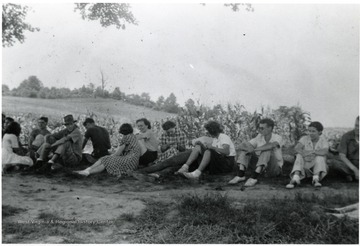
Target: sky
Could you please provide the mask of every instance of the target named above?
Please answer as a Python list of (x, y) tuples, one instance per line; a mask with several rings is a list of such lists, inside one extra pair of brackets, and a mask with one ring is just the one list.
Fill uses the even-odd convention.
[(90, 83), (100, 86), (100, 69), (104, 72), (107, 79), (106, 89), (110, 92), (116, 87), (127, 94), (147, 92), (154, 102), (162, 95), (166, 98), (172, 92), (176, 95), (178, 103), (182, 106), (188, 98), (210, 106), (220, 103), (241, 103), (249, 111), (259, 110), (263, 106), (273, 108), (298, 105), (311, 114), (312, 121), (321, 121), (325, 127), (353, 127), (355, 118), (359, 113), (359, 5), (347, 4), (252, 4), (253, 11), (247, 11), (244, 7), (235, 12), (219, 3), (209, 3), (205, 5), (188, 3), (154, 4), (131, 3), (131, 10), (139, 25), (126, 24), (126, 30), (120, 30), (113, 27), (103, 28), (98, 22), (82, 20), (79, 12), (74, 12), (74, 3), (41, 3), (27, 5), (31, 7), (27, 20), (32, 26), (41, 28), (39, 32), (27, 32), (24, 44), (17, 43), (12, 47), (2, 48), (2, 83), (14, 88), (31, 75), (37, 76), (45, 86), (77, 88)]

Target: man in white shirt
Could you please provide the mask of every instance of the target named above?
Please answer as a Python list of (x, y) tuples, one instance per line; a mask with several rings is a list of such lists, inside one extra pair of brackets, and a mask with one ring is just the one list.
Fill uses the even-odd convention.
[(253, 186), (257, 183), (259, 175), (266, 169), (268, 176), (277, 176), (281, 173), (281, 169), (283, 164), (283, 160), (281, 150), (282, 144), (282, 140), (281, 136), (273, 133), (274, 121), (270, 119), (265, 118), (260, 121), (259, 130), (259, 134), (248, 142), (243, 142), (240, 146), (240, 154), (237, 160), (237, 163), (239, 167), (238, 173), (228, 184), (236, 184), (242, 181), (246, 181), (245, 175), (245, 171), (248, 167), (250, 160), (251, 156), (255, 153), (258, 158), (255, 170), (253, 174), (246, 182), (244, 186), (248, 187)]

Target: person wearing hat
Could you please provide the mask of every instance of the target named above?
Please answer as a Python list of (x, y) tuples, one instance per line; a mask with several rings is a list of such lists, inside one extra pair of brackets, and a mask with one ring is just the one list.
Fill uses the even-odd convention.
[[(67, 166), (72, 166), (76, 165), (81, 161), (82, 157), (82, 149), (83, 137), (72, 115), (66, 115), (64, 118), (64, 124), (66, 128), (56, 133), (50, 134), (45, 137), (45, 143), (41, 145), (38, 151), (39, 157), (36, 162), (36, 166), (39, 167), (38, 172), (44, 172), (54, 170), (60, 167), (59, 161), (63, 164)], [(53, 155), (50, 160), (46, 163), (48, 159), (49, 153), (53, 150)]]
[(91, 155), (94, 159), (99, 159), (99, 158), (109, 154), (108, 150), (111, 148), (110, 139), (110, 137), (108, 131), (104, 128), (96, 125), (93, 119), (91, 118), (86, 118), (84, 122), (83, 121), (83, 125), (86, 129), (83, 142), (82, 149), (85, 147), (89, 139), (91, 140), (93, 148), (93, 151)]

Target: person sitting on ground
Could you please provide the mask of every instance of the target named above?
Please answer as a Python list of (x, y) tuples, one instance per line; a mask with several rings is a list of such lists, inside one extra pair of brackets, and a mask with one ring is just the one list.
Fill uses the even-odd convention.
[[(186, 150), (175, 155), (163, 161), (147, 167), (139, 169), (131, 173), (131, 176), (141, 181), (148, 181), (152, 182), (159, 179), (166, 177), (172, 174), (180, 168), (181, 168), (183, 164), (187, 161), (191, 153), (191, 149), (186, 149)], [(207, 143), (211, 144), (213, 140), (211, 137), (204, 136), (193, 140), (189, 142), (189, 145), (195, 146), (200, 142), (204, 144)], [(190, 169), (191, 171), (196, 169), (195, 165), (194, 168)]]
[(48, 117), (40, 117), (37, 122), (38, 124), (38, 128), (34, 129), (30, 134), (29, 141), (29, 156), (34, 160), (36, 160), (35, 154), (36, 152), (39, 148), (45, 141), (45, 136), (50, 134), (50, 131), (47, 130)]
[(5, 130), (5, 133), (2, 140), (2, 166), (3, 172), (6, 172), (9, 167), (15, 166), (19, 164), (21, 165), (32, 166), (33, 162), (31, 158), (27, 156), (21, 156), (23, 153), (19, 144), (19, 136), (21, 131), (21, 127), (19, 123), (15, 122), (10, 122)]
[[(235, 163), (235, 159), (236, 153), (234, 145), (229, 136), (223, 133), (222, 126), (218, 123), (214, 121), (209, 121), (204, 127), (213, 139), (212, 143), (207, 142), (203, 143), (199, 141), (195, 143), (196, 145), (192, 150), (191, 155), (185, 163), (176, 173), (184, 175), (187, 179), (198, 179), (205, 170), (208, 170), (210, 174), (220, 174), (230, 172), (233, 170)], [(199, 165), (195, 171), (189, 172), (189, 166), (194, 164), (195, 161), (198, 161)]]
[(4, 116), (6, 115), (2, 115), (5, 117), (4, 119), (2, 131), (2, 136), (4, 136), (6, 129), (9, 125), (11, 123), (16, 121), (12, 118), (10, 117), (6, 117)]
[(138, 139), (141, 150), (141, 156), (139, 162), (139, 166), (142, 167), (146, 166), (150, 163), (154, 162), (157, 158), (158, 154), (158, 150), (159, 142), (155, 134), (151, 129), (151, 125), (149, 121), (145, 118), (141, 118), (136, 121), (137, 128), (140, 130), (140, 133), (136, 134), (137, 139)]
[(136, 137), (133, 133), (133, 127), (129, 124), (125, 123), (120, 126), (119, 133), (123, 135), (122, 139), (120, 141), (120, 145), (114, 154), (107, 156), (101, 158), (91, 166), (81, 171), (74, 171), (73, 173), (77, 175), (85, 176), (89, 176), (91, 174), (99, 173), (105, 170), (110, 174), (118, 177), (119, 178), (123, 175), (127, 175), (129, 171), (135, 170), (138, 166), (140, 155), (140, 147), (138, 141)]
[(285, 188), (291, 189), (300, 184), (300, 180), (304, 179), (306, 177), (312, 177), (313, 178), (312, 182), (315, 187), (321, 187), (320, 181), (326, 176), (328, 168), (326, 162), (326, 156), (328, 152), (329, 146), (327, 139), (322, 135), (323, 125), (319, 122), (314, 121), (310, 123), (308, 127), (308, 135), (301, 137), (295, 148), (296, 153), (296, 157), (294, 165), (292, 170), (290, 174), (291, 181)]
[(83, 121), (83, 125), (86, 129), (86, 131), (84, 135), (84, 140), (82, 146), (82, 150), (85, 147), (89, 139), (91, 140), (93, 148), (93, 152), (91, 153), (91, 157), (89, 161), (93, 164), (96, 160), (104, 156), (109, 155), (109, 151), (107, 150), (111, 149), (110, 137), (108, 132), (106, 129), (95, 124), (95, 121), (91, 118), (86, 118), (84, 122)]
[(153, 163), (156, 164), (162, 162), (167, 159), (181, 152), (185, 151), (186, 147), (186, 135), (182, 131), (177, 128), (175, 123), (171, 121), (166, 121), (162, 126), (164, 132), (162, 134), (159, 140), (160, 140), (160, 148), (161, 152), (158, 159)]
[(340, 161), (336, 161), (332, 163), (331, 168), (346, 176), (346, 179), (351, 182), (354, 179), (359, 181), (359, 115), (356, 119), (354, 129), (344, 134), (341, 139), (338, 149)]
[(273, 132), (274, 125), (274, 121), (270, 119), (266, 118), (259, 121), (259, 134), (248, 142), (244, 142), (239, 146), (241, 151), (237, 160), (237, 163), (239, 167), (237, 176), (235, 176), (231, 181), (230, 179), (229, 184), (236, 184), (242, 181), (246, 181), (245, 175), (245, 171), (248, 167), (251, 158), (259, 159), (257, 161), (256, 168), (251, 177), (245, 182), (244, 186), (247, 187), (254, 186), (258, 182), (258, 178), (261, 173), (265, 171), (267, 172), (267, 176), (270, 177), (277, 176), (281, 174), (281, 169), (283, 165), (283, 161), (281, 149), (282, 145), (282, 137), (274, 133)]
[[(64, 118), (64, 124), (66, 127), (66, 129), (60, 131), (46, 136), (44, 145), (43, 143), (38, 150), (39, 157), (36, 162), (36, 166), (39, 167), (38, 172), (46, 172), (52, 170), (58, 169), (62, 167), (62, 165), (69, 166), (75, 166), (79, 164), (82, 158), (82, 149), (83, 137), (78, 127), (75, 123), (78, 121), (75, 121), (72, 115), (66, 115)], [(48, 157), (51, 151), (53, 155), (49, 161)]]

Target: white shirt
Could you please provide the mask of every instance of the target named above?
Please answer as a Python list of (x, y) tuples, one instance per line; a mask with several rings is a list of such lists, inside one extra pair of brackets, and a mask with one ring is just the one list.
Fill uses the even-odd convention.
[(230, 149), (230, 153), (226, 156), (236, 156), (236, 152), (235, 147), (232, 141), (229, 136), (226, 135), (222, 133), (220, 133), (218, 137), (219, 138), (213, 138), (212, 146), (219, 148), (223, 148), (224, 143), (225, 144), (230, 146), (229, 151)]

